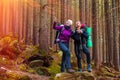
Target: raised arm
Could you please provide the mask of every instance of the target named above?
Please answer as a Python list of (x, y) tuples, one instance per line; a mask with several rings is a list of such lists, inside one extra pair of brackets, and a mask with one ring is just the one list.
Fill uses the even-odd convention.
[(55, 25), (58, 23), (56, 22), (54, 22), (53, 25), (53, 29), (57, 30), (61, 30), (63, 26), (59, 26)]

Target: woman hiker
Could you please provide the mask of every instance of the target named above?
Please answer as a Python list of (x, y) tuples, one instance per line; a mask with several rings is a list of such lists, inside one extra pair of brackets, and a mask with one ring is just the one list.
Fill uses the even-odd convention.
[(59, 46), (59, 47), (63, 53), (62, 56), (61, 68), (61, 72), (65, 72), (65, 70), (70, 73), (76, 72), (71, 68), (70, 57), (69, 43), (70, 38), (72, 34), (72, 28), (71, 30), (72, 20), (67, 20), (65, 24), (66, 25), (60, 26), (56, 26), (57, 22), (54, 22), (53, 27), (55, 30), (59, 30), (60, 32), (58, 37), (57, 42)]

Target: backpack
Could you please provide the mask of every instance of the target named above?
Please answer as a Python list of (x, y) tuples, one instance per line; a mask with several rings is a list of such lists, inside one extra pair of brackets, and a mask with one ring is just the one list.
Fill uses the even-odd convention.
[(89, 49), (90, 48), (93, 46), (91, 34), (92, 32), (92, 28), (87, 26), (85, 29), (85, 30), (88, 34), (89, 35), (86, 41), (86, 45)]
[(64, 26), (61, 30), (57, 30), (55, 35), (54, 44), (55, 44), (59, 41), (59, 37), (60, 33), (65, 29)]

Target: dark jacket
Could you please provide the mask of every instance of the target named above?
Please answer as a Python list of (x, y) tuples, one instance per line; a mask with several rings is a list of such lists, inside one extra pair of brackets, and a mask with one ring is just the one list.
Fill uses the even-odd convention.
[(85, 28), (83, 28), (79, 29), (83, 31), (83, 33), (78, 33), (75, 29), (72, 34), (72, 38), (75, 42), (75, 43), (79, 42), (78, 43), (80, 42), (82, 44), (86, 44), (86, 40), (87, 40), (89, 35), (88, 34), (85, 30)]

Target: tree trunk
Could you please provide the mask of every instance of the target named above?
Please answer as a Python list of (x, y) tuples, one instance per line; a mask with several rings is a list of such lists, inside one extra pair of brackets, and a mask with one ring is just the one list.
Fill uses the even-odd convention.
[(26, 29), (27, 23), (27, 15), (26, 17), (27, 13), (27, 4), (24, 4), (23, 7), (23, 23), (22, 27), (23, 25), (22, 32), (23, 40), (27, 39), (26, 38), (26, 33), (27, 29), (26, 31), (27, 27)]
[(113, 33), (113, 29), (111, 25), (111, 20), (108, 18), (110, 18), (110, 14), (109, 11), (110, 13), (109, 1), (105, 1), (104, 6), (105, 4), (105, 23), (107, 24), (105, 24), (107, 32), (105, 33), (107, 33), (106, 38), (107, 36), (107, 47), (108, 45), (107, 49), (108, 47), (107, 52), (107, 63), (108, 63), (112, 64), (113, 58), (113, 45), (108, 43), (113, 43), (113, 38), (112, 37)]
[[(32, 5), (30, 5), (28, 3), (27, 8), (29, 8), (27, 9), (27, 29), (26, 29), (27, 31), (26, 31), (26, 43), (29, 44), (33, 43), (33, 2), (31, 2)], [(29, 5), (29, 6), (28, 6)]]
[(93, 54), (96, 67), (99, 68), (99, 54), (98, 47), (99, 49), (98, 40), (98, 26), (96, 20), (97, 22), (97, 5), (96, 0), (93, 0), (92, 3), (92, 12), (93, 16), (92, 14), (93, 22), (92, 20), (93, 33), (93, 53), (95, 54)]
[(48, 40), (49, 35), (48, 37), (49, 31), (48, 33), (47, 19), (46, 6), (45, 5), (47, 4), (46, 0), (42, 0), (40, 1), (41, 5), (41, 9), (40, 10), (41, 14), (40, 17), (41, 15), (40, 20), (40, 25), (41, 23), (40, 32), (40, 48), (43, 49), (47, 54), (48, 52), (48, 47), (49, 49)]
[(101, 16), (102, 12), (102, 6), (99, 6), (101, 3), (102, 5), (102, 1), (100, 0), (98, 1), (98, 22), (99, 28), (98, 26), (99, 34), (98, 32), (99, 38), (99, 61), (101, 65), (102, 61), (102, 48), (103, 50), (102, 45), (102, 17), (101, 19), (102, 15)]
[(35, 45), (39, 45), (39, 36), (40, 22), (40, 14), (39, 16), (40, 12), (40, 6), (35, 6), (37, 2), (39, 4), (40, 4), (40, 0), (34, 0), (36, 3), (32, 4), (34, 5), (34, 11), (33, 15), (34, 13), (33, 18), (33, 22), (34, 20), (33, 25), (33, 44)]
[[(117, 10), (113, 9), (113, 28), (114, 26), (113, 31), (114, 34), (112, 35), (114, 36), (113, 43), (113, 48), (114, 56), (113, 54), (114, 60), (114, 65), (116, 70), (120, 71), (119, 64), (119, 26), (116, 24), (118, 24), (117, 21), (117, 16), (116, 11)], [(116, 1), (112, 0), (112, 8), (115, 8), (116, 6)]]

